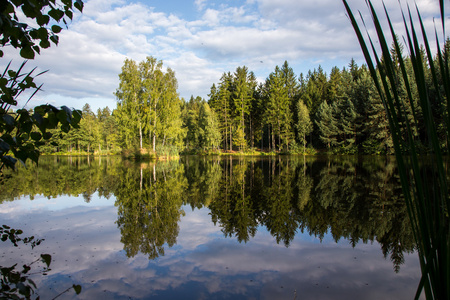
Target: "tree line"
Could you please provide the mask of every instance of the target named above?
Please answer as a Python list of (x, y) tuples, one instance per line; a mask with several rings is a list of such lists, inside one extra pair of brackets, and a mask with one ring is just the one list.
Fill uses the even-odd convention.
[[(149, 56), (144, 61), (138, 63), (130, 59), (126, 59), (119, 75), (120, 82), (115, 94), (118, 106), (112, 111), (107, 107), (93, 113), (88, 103), (83, 108), (83, 117), (79, 128), (66, 133), (55, 129), (50, 140), (40, 149), (44, 152), (77, 151), (92, 153), (117, 153), (124, 150), (162, 155), (176, 155), (182, 152), (192, 153), (207, 152), (246, 152), (255, 150), (282, 153), (310, 153), (321, 150), (331, 153), (351, 154), (356, 153), (372, 154), (393, 153), (393, 146), (386, 113), (366, 66), (360, 66), (352, 59), (346, 68), (333, 67), (329, 75), (320, 66), (305, 75), (301, 72), (298, 77), (287, 61), (275, 68), (263, 82), (258, 82), (254, 73), (245, 66), (239, 67), (233, 72), (224, 72), (218, 83), (213, 83), (207, 99), (192, 96), (188, 101), (180, 97), (177, 91), (178, 85), (174, 70), (163, 67), (163, 62)], [(428, 78), (428, 91), (432, 111), (442, 142), (446, 141), (444, 120), (446, 112), (437, 101), (437, 89)], [(405, 117), (410, 121), (417, 120), (413, 136), (421, 150), (427, 151), (427, 141), (423, 140), (424, 128), (420, 123), (423, 118), (417, 104), (415, 110), (406, 109)], [(417, 90), (413, 86), (410, 100), (398, 68), (397, 92), (404, 103), (418, 103)], [(409, 58), (405, 57), (408, 75), (412, 76), (413, 70)], [(424, 60), (425, 74), (430, 74), (428, 65)], [(446, 51), (450, 47), (447, 40)]]

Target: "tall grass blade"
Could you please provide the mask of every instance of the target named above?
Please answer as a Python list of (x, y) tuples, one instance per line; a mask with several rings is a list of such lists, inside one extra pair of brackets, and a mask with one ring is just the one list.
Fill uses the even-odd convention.
[[(383, 103), (388, 118), (404, 196), (417, 246), (422, 275), (416, 294), (416, 300), (424, 292), (427, 299), (450, 299), (450, 247), (448, 178), (442, 153), (449, 153), (450, 137), (450, 75), (448, 63), (450, 44), (448, 39), (442, 51), (439, 45), (437, 30), (435, 32), (437, 46), (436, 65), (428, 40), (424, 24), (417, 5), (415, 7), (418, 23), (425, 50), (421, 47), (412, 13), (408, 4), (406, 16), (401, 6), (400, 8), (406, 33), (404, 38), (408, 51), (408, 65), (404, 59), (401, 47), (385, 5), (383, 6), (393, 44), (391, 52), (381, 22), (370, 0), (366, 1), (381, 50), (381, 55), (378, 54), (363, 18), (362, 19), (372, 51), (372, 55), (349, 5), (346, 0), (342, 0), (361, 47), (376, 88)], [(428, 169), (421, 164), (423, 150), (419, 150), (418, 144), (428, 149), (431, 167)], [(436, 92), (435, 105), (439, 106), (439, 110), (433, 109), (429, 96), (429, 77)], [(441, 144), (437, 123), (439, 114), (444, 121), (445, 143)], [(445, 38), (444, 13), (444, 1), (439, 0), (442, 26)], [(407, 99), (400, 95), (398, 90), (403, 84), (406, 91)], [(408, 117), (409, 111), (413, 115), (412, 121)], [(414, 86), (417, 96), (411, 91)], [(413, 73), (408, 73), (411, 67)]]

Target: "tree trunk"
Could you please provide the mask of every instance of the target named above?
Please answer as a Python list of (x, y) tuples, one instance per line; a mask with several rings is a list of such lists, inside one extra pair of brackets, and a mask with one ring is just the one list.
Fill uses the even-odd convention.
[(142, 126), (140, 120), (139, 122), (139, 133), (140, 145), (140, 149), (144, 148), (143, 147), (143, 144), (142, 139), (143, 141), (142, 130)]
[(230, 124), (230, 149), (228, 150), (232, 151), (232, 127)]
[(249, 127), (250, 133), (250, 145), (252, 149), (254, 146), (254, 136), (252, 127), (252, 123), (251, 114), (250, 117), (249, 125), (250, 129)]

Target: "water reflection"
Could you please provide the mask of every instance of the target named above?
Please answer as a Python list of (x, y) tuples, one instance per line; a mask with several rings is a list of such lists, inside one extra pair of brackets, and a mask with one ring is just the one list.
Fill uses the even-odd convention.
[(404, 254), (415, 250), (405, 206), (401, 197), (401, 186), (395, 172), (395, 161), (389, 158), (335, 157), (310, 158), (298, 157), (283, 157), (262, 159), (250, 158), (202, 158), (186, 156), (180, 161), (149, 163), (122, 162), (120, 158), (56, 157), (47, 157), (41, 160), (39, 168), (30, 165), (29, 171), (19, 170), (17, 176), (0, 187), (1, 202), (15, 200), (27, 194), (32, 199), (37, 195), (43, 195), (49, 199), (63, 195), (81, 195), (88, 203), (95, 192), (108, 199), (114, 194), (118, 213), (116, 224), (120, 230), (122, 243), (128, 257), (143, 253), (151, 259), (164, 255), (164, 251), (177, 243), (180, 219), (184, 214), (183, 205), (189, 205), (192, 209), (209, 207), (211, 222), (220, 227), (224, 236), (236, 238), (240, 242), (248, 243), (262, 225), (279, 243), (289, 247), (298, 232), (305, 232), (321, 240), (330, 232), (335, 242), (346, 239), (354, 246), (361, 242), (365, 243), (375, 241), (380, 244), (384, 255), (392, 260), (396, 272), (404, 261)]
[(183, 173), (183, 167), (179, 164), (165, 164), (143, 164), (135, 166), (126, 165), (118, 170), (118, 176), (120, 180), (114, 191), (116, 198), (115, 204), (118, 208), (118, 218), (117, 223), (122, 236), (121, 241), (128, 256), (132, 257), (140, 252), (148, 255), (150, 260), (164, 254), (164, 245), (171, 247), (175, 244), (179, 231), (178, 223), (184, 212), (181, 208), (183, 201), (183, 192), (187, 186), (187, 180)]

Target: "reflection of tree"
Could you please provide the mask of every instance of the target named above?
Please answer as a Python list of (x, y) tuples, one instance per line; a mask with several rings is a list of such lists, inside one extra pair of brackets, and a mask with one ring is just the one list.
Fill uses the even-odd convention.
[(236, 236), (239, 242), (246, 242), (255, 235), (257, 227), (257, 219), (254, 212), (252, 199), (249, 193), (248, 188), (246, 172), (248, 167), (248, 161), (243, 159), (235, 161), (231, 158), (223, 160), (224, 175), (222, 177), (220, 197), (211, 203), (209, 207), (211, 211), (212, 219), (215, 224), (219, 223), (225, 236)]
[(299, 225), (299, 221), (295, 213), (295, 206), (292, 204), (295, 203), (296, 197), (294, 197), (295, 179), (295, 168), (290, 165), (290, 161), (270, 160), (269, 167), (272, 173), (270, 177), (271, 179), (269, 184), (265, 189), (266, 198), (264, 198), (265, 210), (263, 221), (264, 224), (272, 235), (276, 238), (277, 244), (282, 240), (287, 248), (292, 240), (293, 240)]
[[(122, 240), (127, 256), (131, 257), (140, 252), (146, 254), (151, 260), (164, 254), (164, 245), (171, 247), (175, 244), (179, 229), (178, 223), (183, 212), (181, 208), (183, 200), (183, 193), (187, 185), (184, 175), (183, 165), (167, 163), (150, 164), (146, 166), (123, 168), (120, 183), (115, 192), (118, 209), (118, 218), (117, 223), (122, 235)], [(173, 164), (168, 169), (168, 164)]]
[(384, 161), (378, 161), (378, 164), (370, 164), (366, 161), (367, 165), (364, 168), (369, 175), (369, 180), (367, 180), (368, 189), (370, 192), (369, 198), (376, 208), (373, 209), (373, 217), (377, 219), (377, 239), (380, 243), (385, 257), (389, 255), (394, 265), (394, 270), (398, 272), (401, 264), (404, 262), (404, 252), (410, 253), (414, 251), (413, 235), (407, 211), (401, 191), (400, 180), (396, 172), (395, 161), (391, 158)]
[(0, 202), (13, 200), (25, 195), (29, 195), (32, 200), (35, 195), (42, 195), (49, 198), (53, 198), (63, 195), (68, 195), (75, 196), (82, 195), (88, 203), (92, 194), (98, 190), (99, 196), (104, 196), (108, 198), (114, 190), (117, 178), (113, 171), (121, 161), (120, 157), (110, 157), (106, 158), (98, 157), (73, 157), (41, 156), (39, 160), (39, 166), (32, 164), (27, 165), (27, 169), (20, 166), (16, 172), (7, 170), (12, 177), (7, 183), (0, 186)]
[[(325, 221), (331, 230), (333, 236), (336, 241), (343, 237), (348, 239), (354, 247), (361, 240), (365, 242), (376, 240), (380, 243), (385, 256), (390, 255), (396, 271), (403, 262), (403, 252), (410, 252), (414, 249), (412, 233), (410, 229), (406, 208), (400, 192), (401, 187), (392, 162), (377, 159), (372, 161), (366, 160), (364, 165), (359, 164), (356, 160), (336, 160), (328, 162), (328, 166), (322, 169), (320, 173), (320, 179), (315, 189), (315, 199), (324, 209)], [(314, 233), (321, 236), (327, 231), (323, 223), (320, 231)], [(311, 213), (315, 214), (320, 209), (314, 208)], [(308, 228), (315, 228), (315, 224), (308, 224)]]
[(293, 157), (283, 157), (259, 159), (252, 158), (194, 157), (183, 157), (182, 163), (175, 161), (139, 165), (123, 161), (119, 158), (57, 157), (43, 157), (38, 167), (31, 165), (27, 172), (19, 169), (6, 184), (0, 186), (0, 202), (13, 200), (24, 195), (34, 196), (40, 194), (50, 197), (62, 195), (82, 195), (88, 202), (94, 192), (107, 198), (114, 194), (117, 200), (118, 212), (118, 223), (126, 252), (130, 257), (142, 251), (152, 258), (164, 254), (164, 245), (173, 246), (176, 242), (181, 211), (181, 205), (186, 204), (194, 208), (209, 207), (212, 221), (220, 226), (224, 235), (246, 242), (256, 234), (258, 226), (265, 226), (278, 242), (289, 246), (298, 231), (307, 232), (321, 239), (330, 232), (336, 242), (345, 237), (353, 246), (361, 242), (378, 241), (385, 256), (390, 256), (397, 271), (403, 260), (403, 253), (413, 251), (414, 246), (406, 209), (402, 199), (394, 161), (383, 157), (364, 158), (352, 157), (334, 157), (309, 159)]
[(313, 181), (311, 177), (306, 173), (307, 169), (305, 159), (303, 156), (303, 164), (298, 167), (297, 181), (298, 195), (297, 207), (301, 212), (310, 200), (311, 198), (311, 192), (313, 185)]
[(221, 179), (222, 170), (220, 163), (219, 158), (193, 157), (187, 156), (184, 158), (185, 172), (188, 183), (188, 187), (187, 191), (188, 193), (187, 199), (192, 208), (200, 208), (204, 206), (208, 206), (218, 196), (219, 190), (219, 183)]

